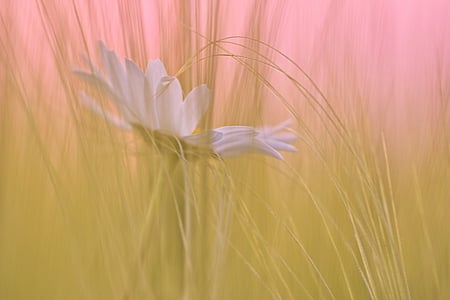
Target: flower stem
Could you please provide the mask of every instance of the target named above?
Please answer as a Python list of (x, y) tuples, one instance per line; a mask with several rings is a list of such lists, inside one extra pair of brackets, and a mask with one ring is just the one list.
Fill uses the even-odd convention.
[[(189, 181), (186, 162), (174, 157), (166, 157), (161, 161), (164, 172), (160, 172), (156, 181), (151, 188), (158, 191), (149, 204), (143, 224), (136, 255), (128, 279), (127, 285), (122, 299), (134, 299), (141, 281), (145, 280), (156, 299), (189, 299), (189, 282), (192, 272), (192, 266), (190, 258), (191, 238), (191, 210), (189, 198)], [(144, 268), (150, 255), (149, 267)], [(145, 269), (149, 271), (148, 278), (145, 277)]]

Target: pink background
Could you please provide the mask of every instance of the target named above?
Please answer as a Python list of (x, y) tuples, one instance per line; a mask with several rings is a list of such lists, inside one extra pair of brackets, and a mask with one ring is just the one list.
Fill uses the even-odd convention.
[[(173, 3), (169, 1), (30, 1), (26, 0), (10, 1), (1, 0), (1, 42), (5, 50), (3, 59), (13, 69), (20, 72), (23, 83), (36, 82), (36, 78), (44, 78), (53, 83), (49, 89), (52, 101), (62, 101), (64, 91), (59, 91), (61, 74), (69, 75), (73, 67), (82, 65), (81, 54), (88, 53), (98, 60), (97, 40), (102, 40), (121, 56), (131, 57), (143, 68), (148, 59), (161, 57), (172, 74), (176, 73), (185, 61), (186, 56), (178, 50), (184, 46), (188, 27), (213, 38), (208, 24), (212, 18), (217, 21), (215, 38), (253, 33), (254, 37), (266, 42), (289, 56), (310, 75), (324, 92), (336, 110), (345, 109), (362, 101), (376, 121), (389, 130), (427, 131), (422, 125), (434, 117), (436, 113), (449, 113), (446, 103), (449, 93), (450, 71), (450, 1), (399, 1), (266, 1), (264, 6), (262, 1), (207, 1)], [(220, 112), (228, 97), (222, 97), (218, 86), (215, 99), (216, 111)], [(301, 76), (292, 66), (279, 58), (274, 58), (284, 69), (297, 76)], [(299, 111), (303, 106), (302, 100), (293, 94), (287, 99)], [(284, 108), (275, 99), (267, 107), (287, 116)], [(289, 91), (286, 81), (280, 76), (277, 87)], [(203, 39), (198, 38), (198, 46), (205, 43)], [(31, 87), (29, 93), (33, 94), (35, 88)], [(186, 93), (192, 86), (185, 86)]]

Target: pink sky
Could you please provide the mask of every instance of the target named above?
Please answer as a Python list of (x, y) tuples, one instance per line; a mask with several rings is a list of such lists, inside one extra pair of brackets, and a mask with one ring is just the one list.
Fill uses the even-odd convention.
[[(395, 0), (373, 1), (266, 1), (267, 5), (262, 6), (260, 1), (229, 1), (221, 2), (218, 8), (219, 27), (216, 38), (247, 34), (249, 26), (260, 33), (260, 38), (288, 55), (310, 74), (337, 107), (344, 101), (357, 101), (355, 93), (367, 100), (376, 116), (384, 116), (388, 109), (395, 120), (410, 114), (419, 117), (427, 118), (431, 103), (437, 102), (443, 97), (438, 95), (438, 91), (448, 92), (450, 77), (450, 1)], [(126, 7), (128, 1), (73, 1), (37, 1), (41, 7), (27, 0), (10, 1), (0, 0), (3, 24), (1, 33), (8, 32), (9, 36), (1, 38), (2, 43), (7, 45), (7, 59), (14, 57), (25, 78), (32, 80), (34, 72), (48, 76), (58, 76), (53, 49), (62, 49), (67, 68), (81, 64), (80, 55), (86, 51), (77, 18), (77, 12), (89, 51), (95, 57), (97, 40), (103, 40), (120, 55), (131, 57), (143, 66), (147, 59), (171, 56), (173, 60), (167, 62), (169, 72), (175, 73), (183, 62), (176, 49), (180, 38), (181, 16), (176, 13), (177, 4), (171, 1), (141, 1), (141, 9), (136, 5)], [(197, 5), (191, 4), (191, 24), (184, 24), (204, 34), (209, 34), (205, 25), (210, 15), (212, 1), (198, 1)], [(169, 54), (160, 52), (162, 40), (167, 45), (173, 45)], [(262, 15), (259, 21), (250, 19), (258, 9)], [(141, 20), (145, 31), (140, 34), (136, 29)], [(286, 70), (295, 72), (290, 66), (279, 61)], [(298, 105), (297, 99), (290, 99), (294, 105)], [(54, 32), (54, 36), (45, 33)]]

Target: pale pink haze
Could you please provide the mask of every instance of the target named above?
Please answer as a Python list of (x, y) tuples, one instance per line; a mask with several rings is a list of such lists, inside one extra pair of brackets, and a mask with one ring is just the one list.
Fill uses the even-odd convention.
[[(268, 42), (298, 63), (316, 82), (337, 108), (345, 102), (349, 105), (359, 96), (369, 100), (369, 109), (375, 119), (381, 118), (386, 126), (403, 124), (402, 119), (414, 118), (418, 131), (422, 121), (429, 117), (429, 104), (440, 101), (438, 90), (448, 93), (448, 83), (450, 79), (450, 1), (391, 0), (377, 1), (268, 1), (265, 7), (258, 1), (229, 0), (219, 3), (219, 26), (216, 38), (247, 34), (249, 25), (260, 30), (260, 40)], [(33, 71), (50, 79), (59, 78), (54, 54), (59, 45), (55, 41), (69, 48), (70, 57), (66, 69), (79, 64), (81, 54), (85, 53), (87, 44), (90, 55), (96, 57), (95, 49), (98, 40), (102, 40), (121, 56), (131, 56), (142, 68), (148, 59), (160, 58), (161, 30), (170, 25), (168, 19), (161, 21), (159, 16), (174, 16), (173, 23), (177, 22), (175, 11), (183, 1), (141, 1), (141, 10), (131, 17), (121, 14), (125, 1), (100, 0), (96, 1), (59, 1), (55, 2), (19, 0), (13, 2), (2, 0), (0, 14), (5, 25), (0, 33), (3, 44), (11, 45), (8, 53), (15, 53), (16, 64), (22, 69), (23, 81), (33, 80)], [(197, 15), (197, 21), (187, 25), (203, 34), (207, 34), (208, 8), (209, 1), (198, 1), (192, 8)], [(135, 47), (128, 42), (128, 34), (137, 20), (142, 20), (145, 30), (142, 34), (145, 39), (133, 38), (141, 45), (145, 45), (146, 53), (133, 53)], [(286, 113), (277, 99), (270, 99), (265, 107), (286, 117)], [(260, 22), (256, 24), (249, 18), (256, 9), (260, 9)], [(216, 109), (223, 107), (225, 99), (215, 95), (214, 100)], [(182, 65), (168, 64), (168, 73), (175, 74)], [(287, 99), (297, 108), (302, 108), (302, 99)], [(291, 66), (280, 60), (280, 65), (288, 71), (297, 72)], [(52, 30), (56, 32), (55, 36), (46, 34)], [(58, 89), (57, 81), (52, 88)]]

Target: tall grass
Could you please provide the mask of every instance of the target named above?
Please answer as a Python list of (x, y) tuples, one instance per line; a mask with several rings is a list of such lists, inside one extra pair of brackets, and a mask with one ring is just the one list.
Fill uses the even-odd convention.
[[(449, 233), (447, 222), (450, 213), (449, 66), (448, 41), (430, 38), (427, 29), (444, 28), (445, 20), (438, 2), (426, 10), (417, 3), (409, 12), (390, 13), (399, 3), (340, 5), (271, 2), (159, 1), (145, 2), (109, 1), (53, 3), (46, 1), (1, 1), (0, 31), (0, 299), (449, 299)], [(178, 76), (185, 92), (204, 82), (213, 90), (213, 106), (198, 130), (237, 124), (260, 126), (291, 118), (299, 137), (296, 153), (285, 154), (284, 162), (254, 154), (222, 160), (205, 155), (191, 160), (149, 144), (138, 133), (122, 132), (80, 105), (78, 93), (89, 88), (70, 72), (83, 64), (82, 54), (99, 63), (97, 40), (102, 40), (121, 57), (131, 57), (143, 69), (148, 59), (160, 57), (170, 73)], [(409, 39), (411, 32), (394, 22), (398, 16), (406, 24), (421, 24), (414, 39)], [(108, 108), (108, 99), (93, 88), (88, 90)], [(410, 17), (423, 9), (422, 18)], [(422, 48), (416, 51), (408, 46), (412, 43)]]

